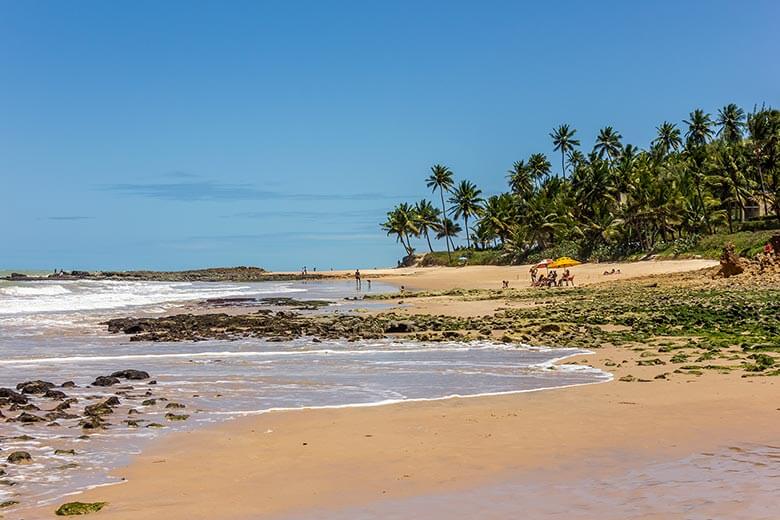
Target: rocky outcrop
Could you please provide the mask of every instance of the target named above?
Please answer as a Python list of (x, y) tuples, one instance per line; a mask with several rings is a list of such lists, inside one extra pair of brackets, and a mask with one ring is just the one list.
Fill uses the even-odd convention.
[(92, 386), (112, 386), (121, 382), (118, 378), (111, 376), (98, 376), (92, 384)]
[(33, 381), (28, 381), (23, 383), (19, 383), (16, 387), (16, 389), (24, 394), (44, 394), (50, 389), (56, 386), (54, 383), (38, 380)]
[(148, 373), (140, 370), (127, 369), (112, 373), (109, 377), (115, 378), (119, 378), (131, 380), (144, 380), (150, 377)]
[(45, 419), (36, 415), (31, 414), (27, 412), (23, 412), (11, 421), (23, 423), (28, 423), (45, 422)]
[(0, 388), (0, 406), (4, 402), (22, 405), (28, 403), (28, 398), (25, 396), (11, 389), (7, 388)]
[(108, 415), (113, 413), (113, 408), (105, 401), (99, 403), (91, 405), (86, 406), (84, 410), (85, 415), (90, 416), (100, 417), (104, 415)]
[(105, 502), (86, 503), (80, 502), (70, 502), (62, 505), (54, 512), (58, 516), (65, 516), (84, 515), (97, 512), (104, 508), (107, 503)]
[(727, 278), (744, 273), (744, 265), (735, 251), (735, 245), (729, 243), (724, 246), (720, 261), (720, 268), (716, 274), (716, 276), (721, 276)]
[(44, 393), (43, 397), (51, 399), (59, 400), (63, 400), (67, 398), (68, 396), (64, 392), (57, 390), (49, 389)]
[(10, 454), (7, 458), (7, 462), (11, 464), (24, 465), (33, 463), (31, 455), (25, 451), (15, 451)]

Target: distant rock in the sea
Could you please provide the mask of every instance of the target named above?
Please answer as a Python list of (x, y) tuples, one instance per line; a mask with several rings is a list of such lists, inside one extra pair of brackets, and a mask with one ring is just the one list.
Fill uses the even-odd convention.
[(127, 369), (112, 373), (109, 377), (117, 378), (121, 378), (131, 380), (142, 380), (150, 378), (149, 373), (141, 370)]
[(21, 465), (32, 464), (32, 457), (28, 452), (24, 451), (15, 451), (10, 454), (7, 458), (8, 463), (13, 464)]
[(110, 386), (121, 383), (118, 378), (111, 376), (99, 376), (93, 381), (92, 386)]
[(33, 381), (29, 381), (17, 384), (16, 389), (21, 392), (25, 394), (44, 394), (50, 389), (56, 386), (54, 383), (38, 380)]
[(7, 388), (0, 388), (0, 406), (5, 400), (7, 403), (20, 404), (28, 404), (28, 398), (21, 394), (11, 389)]

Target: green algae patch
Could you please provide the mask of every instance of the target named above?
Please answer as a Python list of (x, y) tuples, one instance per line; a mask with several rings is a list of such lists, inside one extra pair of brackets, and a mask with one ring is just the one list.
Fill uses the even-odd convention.
[(66, 503), (60, 506), (54, 513), (58, 516), (69, 516), (84, 515), (97, 512), (104, 508), (108, 504), (105, 502), (96, 502), (92, 503), (76, 502), (69, 502), (71, 503)]

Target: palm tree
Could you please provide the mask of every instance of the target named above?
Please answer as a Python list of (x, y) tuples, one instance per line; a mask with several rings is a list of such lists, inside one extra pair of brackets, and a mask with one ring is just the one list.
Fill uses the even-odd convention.
[[(485, 202), (482, 212), (481, 219), (478, 227), (490, 230), (491, 234), (499, 238), (502, 244), (506, 241), (516, 216), (516, 207), (515, 202), (511, 194), (507, 193), (503, 193), (489, 197)], [(487, 233), (482, 234), (487, 235)]]
[[(446, 216), (447, 212), (444, 200), (444, 192), (451, 192), (454, 185), (453, 173), (448, 167), (438, 164), (431, 167), (431, 174), (426, 180), (427, 187), (432, 189), (433, 194), (439, 189), (441, 199), (442, 211), (442, 215)], [(452, 262), (451, 254), (450, 243), (445, 240), (448, 256), (448, 261)], [(447, 218), (442, 221), (444, 225), (444, 236), (449, 237), (447, 227)]]
[(745, 155), (740, 153), (735, 146), (719, 145), (711, 157), (710, 171), (705, 180), (712, 189), (713, 193), (721, 202), (721, 209), (725, 211), (730, 232), (733, 232), (733, 221), (735, 217), (742, 221), (745, 214), (745, 202), (751, 194), (750, 183), (745, 173), (744, 160)]
[(549, 175), (551, 171), (551, 165), (546, 156), (542, 153), (534, 153), (529, 156), (527, 166), (528, 171), (534, 182), (540, 181), (540, 179)]
[(689, 119), (684, 121), (688, 126), (688, 130), (686, 133), (686, 139), (688, 148), (692, 148), (704, 145), (712, 136), (712, 128), (713, 123), (710, 115), (700, 109), (696, 109), (689, 114)]
[(408, 203), (402, 203), (397, 206), (391, 211), (387, 213), (387, 220), (381, 224), (382, 229), (385, 230), (388, 236), (395, 234), (398, 240), (404, 247), (408, 256), (414, 252), (414, 248), (411, 245), (409, 235), (417, 235), (419, 231), (415, 223), (415, 216), (413, 208)]
[(529, 196), (533, 189), (533, 177), (528, 166), (526, 166), (522, 160), (514, 162), (512, 168), (507, 171), (507, 179), (512, 192), (521, 198), (525, 198)]
[(425, 236), (430, 252), (434, 252), (433, 251), (429, 235), (429, 230), (434, 230), (439, 225), (441, 212), (438, 209), (434, 207), (432, 203), (425, 199), (423, 199), (415, 204), (414, 213), (416, 226), (421, 234)]
[(720, 127), (717, 133), (725, 141), (732, 144), (741, 140), (745, 126), (745, 112), (735, 104), (732, 103), (725, 106), (719, 110), (718, 117), (716, 124)]
[[(780, 149), (780, 111), (762, 108), (760, 111), (756, 109), (748, 117), (747, 126), (753, 153), (753, 160), (757, 178), (760, 183), (763, 203), (765, 214), (768, 214), (767, 203), (767, 195), (768, 191), (780, 192), (778, 181), (780, 181), (780, 176), (771, 172), (777, 172), (777, 160)], [(775, 210), (780, 221), (780, 196), (775, 196)], [(765, 179), (764, 172), (768, 172), (769, 182)]]
[(462, 227), (458, 223), (453, 221), (447, 217), (443, 217), (440, 224), (436, 228), (437, 233), (435, 238), (440, 239), (444, 238), (448, 245), (454, 249), (453, 237), (457, 237), (462, 230)]
[(606, 155), (610, 162), (619, 155), (622, 147), (621, 142), (622, 136), (610, 126), (606, 126), (600, 130), (595, 143), (594, 150), (598, 155), (601, 160)]
[(661, 152), (661, 157), (666, 156), (669, 152), (678, 150), (682, 144), (681, 135), (679, 128), (675, 124), (665, 121), (660, 126), (656, 128), (657, 132), (657, 138), (652, 142), (652, 146)]
[(468, 221), (469, 217), (474, 217), (478, 216), (482, 208), (481, 204), (483, 200), (481, 197), (481, 190), (474, 184), (467, 180), (462, 180), (454, 190), (449, 202), (453, 204), (451, 212), (456, 219), (462, 216), (464, 220), (464, 228), (466, 231), (467, 247), (471, 247), (469, 232)]
[(564, 179), (566, 175), (565, 162), (566, 153), (573, 151), (575, 146), (579, 146), (580, 141), (574, 138), (577, 129), (570, 129), (569, 124), (562, 124), (556, 128), (549, 134), (553, 141), (555, 151), (561, 151), (562, 173)]

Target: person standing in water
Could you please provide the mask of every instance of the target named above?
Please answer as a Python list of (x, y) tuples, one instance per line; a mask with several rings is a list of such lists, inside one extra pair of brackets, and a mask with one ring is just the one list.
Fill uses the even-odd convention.
[(355, 272), (356, 289), (359, 291), (360, 289), (361, 291), (361, 275), (359, 270), (358, 268)]

